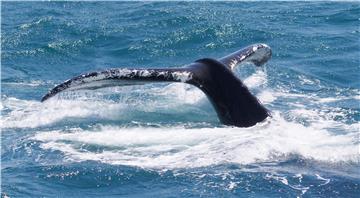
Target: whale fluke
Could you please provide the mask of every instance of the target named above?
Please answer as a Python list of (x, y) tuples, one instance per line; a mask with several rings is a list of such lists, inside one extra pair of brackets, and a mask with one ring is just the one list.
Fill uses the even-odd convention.
[(187, 83), (195, 86), (204, 92), (214, 107), (221, 122), (227, 125), (234, 125), (240, 127), (248, 127), (264, 120), (269, 114), (265, 107), (253, 96), (245, 85), (233, 74), (232, 70), (235, 66), (245, 62), (251, 62), (258, 66), (262, 65), (270, 59), (271, 55), (271, 50), (266, 44), (254, 44), (217, 60), (209, 58), (199, 59), (193, 63), (180, 68), (146, 69), (134, 69), (114, 68), (96, 72), (92, 72), (75, 77), (64, 82), (58, 85), (51, 90), (42, 98), (42, 102), (61, 92), (66, 91), (84, 89), (94, 89), (115, 86), (122, 86), (135, 85), (160, 82), (178, 82)]

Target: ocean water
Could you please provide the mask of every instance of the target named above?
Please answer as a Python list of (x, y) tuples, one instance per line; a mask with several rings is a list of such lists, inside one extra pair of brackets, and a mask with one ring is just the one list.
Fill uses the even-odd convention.
[[(292, 197), (358, 197), (360, 193), (360, 142), (359, 137), (360, 103), (360, 4), (356, 2), (1, 2), (1, 197)], [(192, 86), (179, 83), (106, 88), (94, 91), (68, 92), (41, 104), (40, 99), (51, 88), (67, 79), (82, 73), (116, 67), (124, 68), (145, 67), (153, 68), (182, 66), (204, 57), (218, 58), (254, 43), (267, 43), (273, 50), (273, 58), (261, 69), (248, 64), (236, 68), (236, 74), (271, 112), (272, 117), (250, 128), (240, 128), (221, 125), (213, 108), (203, 93)]]

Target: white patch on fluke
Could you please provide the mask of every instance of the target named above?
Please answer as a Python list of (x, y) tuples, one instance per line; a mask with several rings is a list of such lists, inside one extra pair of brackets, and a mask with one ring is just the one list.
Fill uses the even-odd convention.
[(140, 76), (142, 76), (146, 77), (151, 76), (151, 72), (150, 72), (147, 70), (143, 70), (141, 71), (140, 72)]
[(231, 60), (229, 65), (232, 70), (234, 69), (238, 62), (236, 58), (235, 58)]
[(190, 72), (189, 72), (183, 71), (185, 72), (173, 72), (172, 75), (174, 79), (179, 80), (182, 82), (186, 82), (192, 78), (190, 77), (192, 77)]

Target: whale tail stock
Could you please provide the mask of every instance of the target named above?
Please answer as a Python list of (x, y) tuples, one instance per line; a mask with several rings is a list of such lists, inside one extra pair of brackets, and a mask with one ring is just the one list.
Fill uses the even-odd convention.
[(84, 74), (68, 80), (58, 85), (51, 90), (42, 98), (42, 102), (61, 92), (65, 91), (85, 89), (94, 89), (115, 86), (124, 86), (160, 82), (181, 82), (190, 84), (195, 86), (204, 92), (214, 107), (220, 120), (223, 124), (241, 127), (247, 127), (252, 126), (268, 117), (269, 113), (266, 109), (239, 79), (233, 74), (232, 70), (238, 65), (247, 62), (251, 62), (258, 66), (262, 65), (271, 58), (271, 48), (264, 44), (256, 44), (244, 48), (238, 51), (217, 60), (208, 58), (198, 60), (191, 64), (181, 68), (147, 69), (124, 69), (118, 68)]

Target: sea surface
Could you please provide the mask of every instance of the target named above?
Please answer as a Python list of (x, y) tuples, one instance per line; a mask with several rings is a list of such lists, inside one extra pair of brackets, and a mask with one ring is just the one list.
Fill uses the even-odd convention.
[[(1, 197), (360, 197), (360, 131), (360, 2), (1, 2)], [(222, 125), (206, 96), (196, 88), (182, 83), (141, 85), (125, 87), (114, 87), (88, 91), (66, 92), (41, 104), (40, 99), (47, 91), (65, 80), (82, 73), (110, 68), (133, 68), (140, 67), (157, 68), (182, 66), (204, 57), (219, 58), (253, 43), (265, 43), (273, 49), (272, 59), (261, 68), (246, 64), (236, 68), (235, 73), (271, 112), (272, 117), (250, 128), (240, 128)]]

